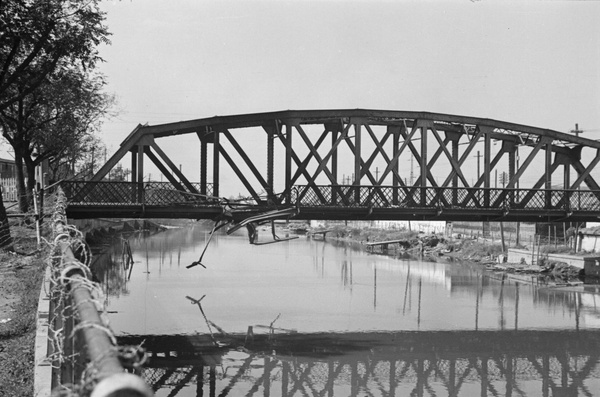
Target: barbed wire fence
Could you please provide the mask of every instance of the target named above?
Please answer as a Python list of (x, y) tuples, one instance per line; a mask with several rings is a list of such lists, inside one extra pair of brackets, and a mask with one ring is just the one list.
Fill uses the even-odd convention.
[[(43, 224), (43, 218), (47, 217), (45, 208), (41, 207), (45, 204), (39, 190), (37, 188), (29, 194), (21, 195), (15, 192), (9, 193), (0, 188), (0, 193), (3, 197), (3, 201), (6, 218), (0, 221), (0, 247), (10, 250), (18, 250), (17, 247), (24, 245), (29, 247), (30, 234), (20, 232), (20, 228), (37, 228), (36, 233), (38, 241), (38, 248), (40, 248), (40, 237), (43, 233), (39, 226)], [(20, 199), (25, 198), (33, 200), (29, 209), (27, 212), (21, 212), (20, 207)], [(51, 232), (46, 229), (46, 233)]]
[(48, 343), (48, 360), (52, 366), (52, 397), (97, 397), (117, 395), (122, 396), (152, 396), (153, 392), (139, 375), (146, 356), (141, 346), (118, 347), (115, 336), (109, 325), (102, 288), (98, 283), (92, 281), (90, 266), (92, 256), (83, 234), (74, 226), (67, 223), (66, 212), (67, 200), (60, 187), (56, 187), (45, 199), (44, 232), (41, 240), (48, 252), (47, 265), (50, 269), (49, 288), (46, 292), (50, 301)]

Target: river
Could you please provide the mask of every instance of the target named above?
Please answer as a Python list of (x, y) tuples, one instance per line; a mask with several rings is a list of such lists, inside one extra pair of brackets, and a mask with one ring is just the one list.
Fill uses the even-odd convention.
[[(480, 266), (453, 262), (392, 258), (328, 241), (311, 240), (304, 237), (275, 244), (250, 245), (245, 234), (215, 234), (199, 267), (185, 268), (201, 255), (210, 229), (200, 224), (189, 228), (173, 229), (151, 236), (137, 235), (129, 239), (134, 264), (125, 268), (121, 242), (110, 253), (91, 266), (104, 285), (111, 326), (123, 343), (144, 343), (151, 359), (141, 373), (159, 396), (307, 396), (377, 396), (430, 395), (441, 396), (502, 395), (541, 396), (564, 395), (600, 395), (600, 297), (597, 286), (557, 287), (540, 282), (535, 276), (509, 277), (483, 270)], [(267, 240), (268, 231), (260, 231), (260, 240)]]

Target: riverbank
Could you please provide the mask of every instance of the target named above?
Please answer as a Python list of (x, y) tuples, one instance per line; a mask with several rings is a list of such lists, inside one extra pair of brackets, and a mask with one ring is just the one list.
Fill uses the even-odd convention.
[(15, 252), (0, 252), (0, 283), (2, 287), (0, 293), (0, 362), (4, 363), (0, 368), (0, 374), (1, 396), (33, 396), (34, 364), (34, 344), (36, 328), (36, 317), (38, 302), (45, 263), (43, 253), (37, 250), (37, 243), (35, 227), (33, 223), (28, 225), (12, 217), (10, 230), (14, 241)]
[[(470, 238), (448, 238), (442, 235), (429, 234), (403, 229), (386, 229), (366, 227), (350, 227), (337, 225), (330, 228), (326, 227), (310, 228), (307, 232), (313, 236), (322, 235), (326, 230), (325, 238), (359, 245), (371, 251), (398, 257), (403, 256), (428, 257), (434, 260), (453, 260), (478, 264), (485, 266), (486, 270), (507, 273), (538, 274), (562, 280), (575, 280), (583, 275), (583, 269), (561, 261), (550, 259), (544, 253), (537, 263), (528, 263), (526, 259), (522, 258), (517, 262), (507, 262), (508, 252), (504, 251), (500, 242), (480, 237)], [(377, 247), (377, 242), (391, 242), (378, 250), (370, 247)]]
[(335, 240), (358, 244), (365, 247), (374, 245), (378, 242), (392, 242), (384, 251), (392, 255), (400, 253), (406, 253), (414, 255), (421, 255), (438, 257), (445, 256), (472, 262), (496, 261), (498, 255), (502, 254), (501, 243), (492, 243), (484, 239), (452, 239), (439, 234), (429, 234), (403, 229), (386, 229), (371, 227), (350, 227), (337, 225), (332, 227), (309, 228), (308, 233), (315, 235), (327, 231), (325, 238)]

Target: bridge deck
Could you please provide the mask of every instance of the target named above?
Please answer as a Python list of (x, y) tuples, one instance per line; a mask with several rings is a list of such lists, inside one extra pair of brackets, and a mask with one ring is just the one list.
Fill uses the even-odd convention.
[(308, 220), (410, 220), (520, 221), (537, 222), (560, 221), (586, 221), (600, 219), (600, 191), (582, 190), (438, 188), (412, 188), (376, 186), (296, 186), (293, 194), (268, 202), (233, 203), (228, 200), (177, 190), (172, 185), (155, 183), (135, 184), (128, 182), (63, 182), (62, 184), (69, 201), (66, 214), (72, 218), (115, 217), (213, 219), (226, 213), (237, 221), (276, 209), (297, 208), (298, 212), (293, 219)]

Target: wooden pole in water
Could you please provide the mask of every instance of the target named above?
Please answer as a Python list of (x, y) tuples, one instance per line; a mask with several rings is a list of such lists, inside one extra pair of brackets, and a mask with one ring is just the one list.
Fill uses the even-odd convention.
[(575, 252), (576, 254), (579, 250), (579, 226), (580, 228), (579, 224), (577, 224), (575, 234), (575, 239), (574, 237), (575, 243)]
[(476, 303), (475, 322), (475, 330), (478, 330), (479, 310), (479, 302), (480, 298), (479, 285), (479, 276), (480, 278), (479, 274), (477, 277), (478, 279), (477, 288), (476, 299)]
[(422, 280), (423, 279), (419, 278), (418, 293), (418, 307), (417, 322), (418, 328), (420, 327), (421, 315), (421, 296), (422, 284)]
[(515, 325), (514, 327), (516, 332), (518, 329), (518, 322), (519, 302), (519, 283), (515, 283), (516, 292), (515, 305)]
[(540, 262), (540, 247), (541, 249), (540, 242), (540, 236), (538, 233), (538, 251), (537, 262), (536, 262), (539, 266)]
[(504, 231), (503, 222), (500, 222), (500, 228), (501, 240), (502, 248), (503, 252), (506, 252), (506, 245), (504, 235)]

